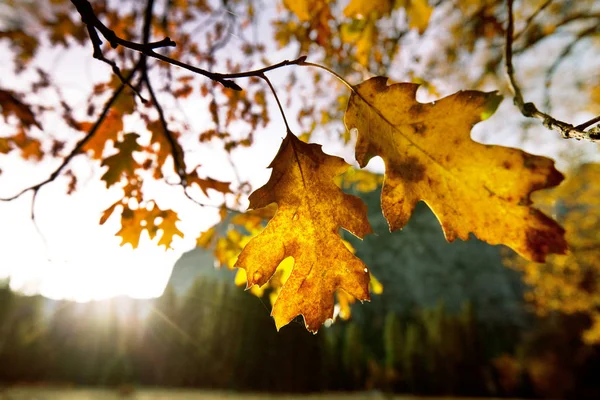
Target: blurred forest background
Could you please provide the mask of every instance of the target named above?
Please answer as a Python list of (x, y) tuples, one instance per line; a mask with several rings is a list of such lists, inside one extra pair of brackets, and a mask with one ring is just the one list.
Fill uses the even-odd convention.
[[(147, 64), (170, 125), (184, 143), (187, 165), (205, 165), (213, 178), (231, 181), (234, 195), (223, 189), (222, 204), (211, 203), (215, 228), (182, 226), (188, 249), (176, 263), (163, 295), (153, 299), (114, 298), (82, 303), (22, 294), (7, 279), (0, 282), (0, 385), (50, 385), (153, 386), (288, 392), (375, 390), (434, 395), (564, 398), (600, 398), (600, 197), (598, 144), (566, 141), (536, 120), (523, 118), (513, 104), (503, 67), (507, 3), (498, 0), (240, 1), (168, 0), (160, 3), (153, 24), (154, 37), (171, 36), (179, 45), (168, 53), (171, 57), (212, 70), (243, 71), (305, 54), (354, 82), (378, 74), (421, 84), (420, 101), (432, 100), (461, 89), (497, 90), (506, 97), (494, 117), (474, 129), (474, 138), (485, 143), (499, 143), (554, 157), (568, 179), (558, 188), (535, 195), (536, 204), (566, 228), (571, 254), (550, 257), (545, 264), (527, 263), (505, 248), (472, 240), (447, 244), (435, 215), (421, 203), (405, 230), (389, 234), (379, 206), (380, 175), (357, 173), (341, 186), (363, 198), (369, 207), (369, 217), (375, 233), (361, 242), (349, 234), (345, 237), (384, 287), (369, 303), (351, 306), (351, 316), (342, 301), (336, 321), (313, 335), (306, 331), (301, 318), (277, 332), (271, 319), (269, 293), (243, 292), (230, 268), (244, 241), (257, 232), (231, 222), (248, 204), (244, 201), (267, 164), (255, 160), (271, 158), (284, 131), (281, 124), (271, 133), (277, 109), (259, 79), (245, 81), (242, 93), (156, 62)], [(23, 173), (40, 161), (56, 166), (69, 157), (89, 155), (83, 164), (67, 163), (51, 183), (68, 194), (85, 189), (91, 179), (104, 179), (102, 162), (123, 140), (123, 125), (149, 137), (157, 131), (157, 113), (126, 88), (110, 110), (103, 134), (108, 137), (74, 153), (68, 153), (101, 113), (103, 103), (120, 84), (111, 67), (92, 59), (89, 37), (70, 1), (32, 1), (1, 0), (0, 11), (3, 78), (0, 83), (3, 124), (0, 131), (0, 190), (8, 197), (48, 176)], [(545, 110), (576, 125), (600, 113), (600, 3), (593, 0), (515, 0), (515, 65), (526, 97)], [(324, 142), (330, 151), (345, 155), (355, 139), (341, 124), (348, 93), (335, 79), (321, 71), (293, 67), (275, 79), (297, 133), (305, 140)], [(168, 181), (178, 174), (158, 163), (159, 153), (149, 145), (142, 149), (153, 159), (136, 170), (140, 178), (133, 185), (126, 175), (101, 183), (121, 198), (168, 199), (182, 195), (177, 185), (152, 186), (148, 181)], [(138, 40), (146, 2), (93, 1), (98, 16), (125, 39)], [(84, 96), (72, 96), (66, 74), (50, 67), (48, 60), (68, 60), (69, 69), (83, 58), (106, 67), (87, 84)], [(104, 50), (126, 73), (138, 62), (123, 46), (112, 52), (106, 44)], [(220, 147), (224, 161), (215, 166), (207, 155)], [(185, 205), (170, 203), (185, 223)], [(200, 187), (190, 197), (200, 203), (206, 200)], [(100, 216), (109, 201), (102, 205), (88, 212)], [(1, 222), (9, 238), (17, 228)], [(273, 146), (266, 146), (264, 136), (272, 137)], [(19, 104), (34, 113), (24, 115)]]
[(600, 394), (597, 372), (600, 367), (600, 346), (586, 344), (581, 336), (591, 325), (590, 317), (580, 313), (569, 315), (554, 313), (540, 317), (524, 301), (528, 289), (522, 274), (504, 265), (514, 259), (507, 249), (490, 246), (477, 240), (447, 244), (435, 216), (421, 204), (407, 229), (386, 236), (387, 224), (378, 210), (379, 191), (360, 194), (369, 206), (371, 224), (379, 237), (370, 237), (358, 252), (386, 288), (366, 304), (353, 306), (351, 320), (339, 320), (316, 335), (307, 332), (301, 318), (277, 332), (269, 315), (270, 303), (234, 286), (232, 270), (216, 268), (213, 252), (200, 247), (185, 254), (176, 264), (163, 296), (155, 299), (134, 299), (126, 297), (83, 303), (53, 300), (39, 296), (24, 296), (11, 291), (6, 281), (0, 290), (0, 382), (7, 384), (95, 385), (115, 387), (126, 385), (279, 392), (354, 391), (374, 390), (433, 395), (594, 398)]

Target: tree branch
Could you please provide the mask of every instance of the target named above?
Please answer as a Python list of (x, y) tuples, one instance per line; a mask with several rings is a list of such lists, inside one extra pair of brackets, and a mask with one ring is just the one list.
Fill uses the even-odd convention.
[[(0, 201), (13, 201), (29, 191), (33, 191), (32, 208), (38, 193), (41, 188), (47, 184), (55, 180), (74, 157), (80, 154), (85, 144), (89, 142), (96, 132), (104, 120), (108, 112), (127, 84), (123, 82), (114, 92), (110, 99), (106, 103), (100, 115), (85, 137), (81, 139), (71, 151), (64, 159), (62, 163), (51, 174), (47, 179), (32, 186), (26, 188), (11, 197), (5, 198), (0, 198)], [(129, 83), (131, 79), (140, 68), (140, 61), (135, 66), (124, 79)]]
[[(98, 32), (110, 43), (111, 47), (115, 48), (120, 45), (127, 48), (137, 51), (145, 56), (155, 58), (162, 61), (188, 70), (204, 76), (223, 85), (224, 87), (240, 91), (243, 89), (230, 79), (249, 77), (260, 77), (261, 74), (274, 69), (290, 65), (296, 65), (306, 58), (301, 57), (295, 60), (285, 60), (277, 64), (257, 70), (238, 73), (227, 74), (211, 72), (185, 63), (153, 51), (158, 48), (167, 47), (173, 47), (177, 44), (167, 37), (159, 41), (144, 43), (138, 43), (123, 39), (118, 36), (98, 19), (91, 5), (88, 0), (71, 0), (81, 17), (83, 23), (87, 25), (88, 30), (94, 49), (94, 57), (105, 61), (100, 48), (102, 42), (99, 37)], [(147, 6), (147, 11), (152, 9)]]
[(581, 126), (587, 127), (592, 124), (590, 121), (576, 127), (566, 122), (556, 119), (550, 115), (541, 111), (531, 102), (525, 102), (520, 88), (516, 80), (512, 57), (513, 59), (513, 51), (512, 47), (513, 43), (514, 24), (513, 5), (513, 0), (507, 0), (508, 10), (508, 24), (506, 32), (506, 44), (505, 55), (506, 71), (508, 78), (509, 86), (513, 93), (513, 99), (514, 103), (524, 116), (530, 118), (536, 118), (541, 120), (546, 128), (560, 132), (563, 138), (567, 139), (572, 138), (580, 140), (582, 139), (594, 142), (600, 142), (600, 133), (593, 129), (589, 131), (585, 131)]

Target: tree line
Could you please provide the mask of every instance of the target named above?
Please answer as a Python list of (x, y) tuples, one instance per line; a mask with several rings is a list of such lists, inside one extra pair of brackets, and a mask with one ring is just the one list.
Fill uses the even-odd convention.
[(21, 384), (82, 385), (117, 387), (124, 385), (281, 392), (375, 390), (435, 395), (511, 396), (534, 397), (577, 395), (599, 392), (592, 373), (600, 362), (600, 348), (583, 345), (579, 336), (586, 323), (580, 318), (542, 321), (526, 331), (519, 327), (482, 322), (467, 302), (460, 313), (449, 313), (441, 303), (436, 307), (416, 310), (404, 315), (391, 312), (383, 315), (374, 308), (369, 312), (359, 312), (351, 322), (339, 321), (315, 335), (306, 332), (300, 320), (276, 333), (265, 302), (229, 284), (200, 276), (183, 296), (178, 296), (170, 285), (160, 298), (145, 300), (119, 298), (81, 303), (48, 300), (40, 296), (24, 296), (14, 292), (5, 283), (0, 289), (0, 384)]

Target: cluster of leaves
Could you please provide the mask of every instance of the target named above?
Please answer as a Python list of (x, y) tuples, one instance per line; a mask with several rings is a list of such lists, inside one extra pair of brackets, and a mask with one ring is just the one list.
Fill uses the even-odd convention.
[[(558, 185), (563, 178), (550, 159), (504, 147), (479, 144), (469, 137), (472, 126), (492, 115), (502, 98), (495, 92), (461, 91), (428, 104), (416, 100), (417, 83), (393, 83), (384, 75), (363, 80), (368, 71), (387, 73), (397, 56), (404, 36), (426, 34), (434, 8), (427, 0), (353, 0), (347, 3), (330, 0), (282, 1), (284, 12), (274, 23), (276, 41), (286, 48), (298, 43), (299, 54), (318, 54), (324, 65), (308, 62), (306, 56), (270, 65), (263, 42), (246, 39), (249, 32), (259, 35), (258, 4), (253, 1), (170, 0), (160, 9), (150, 0), (117, 8), (108, 1), (51, 0), (45, 13), (29, 2), (14, 7), (34, 21), (26, 26), (18, 19), (0, 34), (13, 50), (15, 74), (36, 70), (37, 78), (29, 85), (29, 96), (0, 87), (2, 115), (15, 132), (0, 138), (0, 153), (16, 152), (26, 159), (59, 158), (63, 161), (47, 180), (5, 199), (12, 200), (66, 175), (70, 180), (69, 191), (78, 189), (78, 176), (69, 161), (80, 155), (106, 168), (101, 178), (108, 188), (120, 188), (124, 195), (101, 214), (101, 224), (120, 211), (121, 230), (116, 234), (135, 248), (143, 232), (169, 249), (173, 238), (184, 234), (177, 228), (178, 214), (145, 194), (144, 180), (162, 180), (180, 187), (189, 199), (201, 204), (209, 189), (221, 193), (222, 202), (216, 206), (222, 219), (229, 218), (228, 209), (240, 210), (252, 186), (240, 179), (233, 185), (202, 174), (190, 153), (209, 144), (220, 144), (226, 155), (253, 144), (255, 133), (269, 123), (267, 92), (271, 90), (288, 129), (272, 164), (271, 180), (248, 196), (252, 213), (234, 216), (231, 224), (244, 227), (245, 233), (230, 230), (221, 238), (215, 227), (199, 236), (198, 245), (215, 244), (217, 257), (221, 263), (241, 270), (237, 280), (247, 279), (247, 287), (259, 294), (269, 285), (277, 328), (301, 314), (312, 332), (334, 315), (334, 294), (347, 316), (347, 305), (354, 300), (369, 300), (369, 285), (376, 287), (367, 267), (340, 238), (340, 227), (361, 238), (371, 232), (364, 204), (356, 197), (344, 193), (336, 179), (350, 167), (343, 159), (324, 153), (319, 145), (307, 143), (316, 128), (344, 119), (343, 141), (356, 140), (355, 157), (361, 169), (376, 155), (384, 159), (386, 170), (380, 204), (391, 230), (401, 229), (408, 221), (418, 201), (425, 201), (437, 215), (448, 240), (467, 239), (471, 233), (492, 244), (504, 244), (531, 261), (543, 262), (548, 254), (563, 254), (568, 250), (562, 227), (531, 205), (531, 192)], [(86, 110), (75, 109), (45, 71), (33, 63), (42, 43), (65, 47), (88, 43), (89, 36), (94, 57), (112, 68), (111, 78), (93, 87)], [(477, 22), (459, 36), (465, 40), (453, 53), (472, 52), (478, 39), (494, 43), (505, 34), (500, 13), (503, 9), (500, 1), (480, 2), (456, 1), (458, 13)], [(266, 73), (292, 64), (298, 70), (315, 71), (312, 83), (317, 89), (307, 96), (295, 86), (307, 85), (293, 72), (289, 86), (304, 104), (298, 115), (299, 125), (306, 127), (299, 138), (292, 132), (276, 90)], [(209, 122), (195, 131), (185, 121), (182, 103), (190, 100), (193, 94), (200, 95)], [(51, 114), (62, 116), (66, 130), (79, 132), (77, 143), (50, 135), (38, 121)], [(322, 74), (336, 77), (350, 91), (335, 91), (336, 106), (323, 112), (314, 95), (331, 91)], [(242, 57), (216, 57), (236, 36)], [(531, 19), (521, 35), (528, 45), (546, 36), (530, 36)], [(134, 118), (146, 126), (134, 132), (125, 127)], [(357, 179), (369, 188), (376, 186), (376, 178)], [(358, 85), (351, 85), (343, 76), (362, 79)], [(225, 66), (232, 73), (211, 72)], [(549, 6), (545, 4), (533, 9), (536, 13)], [(246, 77), (244, 89), (236, 82)], [(152, 42), (152, 35), (165, 38)], [(500, 65), (501, 57), (488, 70)], [(252, 70), (258, 64), (269, 66)]]
[(509, 257), (510, 265), (524, 272), (524, 280), (533, 288), (526, 296), (535, 304), (537, 312), (542, 315), (557, 311), (567, 314), (585, 314), (590, 316), (593, 325), (584, 333), (583, 339), (590, 344), (600, 342), (600, 266), (598, 262), (600, 255), (600, 241), (598, 235), (598, 226), (600, 226), (600, 209), (597, 205), (600, 190), (595, 181), (600, 169), (600, 164), (585, 164), (572, 171), (564, 184), (555, 189), (539, 192), (535, 197), (541, 209), (555, 216), (566, 229), (566, 236), (571, 252), (567, 255), (551, 255), (545, 264), (532, 263), (517, 257)]

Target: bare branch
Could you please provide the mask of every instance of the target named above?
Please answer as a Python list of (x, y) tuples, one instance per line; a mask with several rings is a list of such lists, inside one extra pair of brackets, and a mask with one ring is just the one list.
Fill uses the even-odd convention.
[(541, 111), (531, 102), (525, 102), (520, 87), (516, 81), (514, 68), (512, 59), (513, 57), (513, 39), (514, 27), (513, 0), (507, 0), (508, 8), (508, 23), (506, 35), (505, 63), (509, 86), (513, 93), (513, 102), (525, 117), (540, 119), (546, 128), (560, 132), (563, 138), (567, 139), (572, 138), (580, 140), (582, 139), (594, 142), (600, 142), (600, 134), (594, 130), (586, 131), (579, 126), (576, 127), (566, 122), (555, 119), (554, 117)]

